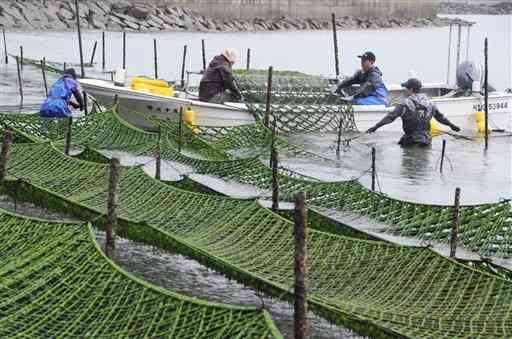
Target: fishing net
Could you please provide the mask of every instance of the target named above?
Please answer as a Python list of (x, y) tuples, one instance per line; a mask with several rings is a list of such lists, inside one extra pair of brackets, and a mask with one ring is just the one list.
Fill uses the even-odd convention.
[[(512, 282), (471, 269), (437, 254), (430, 249), (400, 246), (379, 242), (360, 240), (308, 229), (307, 235), (308, 297), (310, 306), (331, 320), (371, 336), (401, 336), (419, 338), (446, 337), (509, 337), (512, 331)], [(122, 168), (120, 178), (117, 233), (135, 240), (141, 240), (188, 255), (238, 280), (284, 297), (292, 294), (294, 245), (292, 223), (264, 208), (255, 202), (194, 193), (172, 187), (149, 177), (139, 168)], [(39, 193), (46, 197), (45, 203), (73, 210), (79, 214), (87, 210), (102, 214), (106, 213), (106, 187), (109, 165), (96, 164), (67, 157), (48, 143), (13, 145), (8, 171), (10, 178), (22, 178), (28, 197), (35, 200)], [(372, 210), (375, 205), (355, 198), (354, 210)], [(324, 185), (331, 187), (331, 195), (340, 188), (323, 184), (310, 193), (310, 205), (319, 199), (314, 195), (323, 190)], [(78, 251), (66, 251), (66, 256), (72, 256)], [(323, 199), (339, 205), (326, 195)], [(20, 182), (9, 180), (7, 186)], [(94, 291), (102, 291), (94, 283)], [(132, 307), (129, 314), (135, 317)], [(90, 273), (89, 278), (97, 277)]]
[(281, 337), (265, 310), (227, 306), (201, 301), (164, 290), (149, 284), (128, 274), (103, 255), (89, 225), (77, 223), (48, 221), (23, 217), (0, 210), (0, 298), (1, 302), (0, 323), (0, 337), (5, 338), (16, 337), (35, 338), (70, 337), (120, 338), (135, 337), (210, 338), (214, 337), (247, 338), (277, 338)]

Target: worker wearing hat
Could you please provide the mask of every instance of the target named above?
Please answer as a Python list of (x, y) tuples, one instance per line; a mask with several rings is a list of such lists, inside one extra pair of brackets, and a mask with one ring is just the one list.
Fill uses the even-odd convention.
[(205, 71), (200, 83), (199, 90), (199, 100), (207, 102), (218, 103), (240, 101), (241, 97), (240, 92), (235, 83), (232, 72), (232, 65), (238, 61), (238, 54), (234, 49), (228, 48), (223, 51), (222, 54), (215, 56)]
[(374, 53), (368, 51), (363, 54), (358, 56), (361, 60), (361, 69), (356, 72), (353, 76), (346, 79), (340, 83), (334, 92), (334, 94), (342, 94), (342, 90), (354, 85), (360, 85), (352, 96), (344, 97), (345, 100), (357, 105), (388, 105), (387, 96), (388, 98), (389, 93), (382, 80), (382, 73), (379, 68), (375, 64), (376, 58)]
[(432, 104), (427, 96), (420, 92), (422, 87), (421, 81), (415, 78), (412, 78), (401, 84), (407, 91), (407, 96), (404, 101), (396, 106), (393, 112), (388, 113), (380, 122), (366, 131), (371, 134), (381, 127), (392, 122), (400, 116), (402, 120), (404, 134), (399, 142), (400, 145), (405, 146), (417, 145), (422, 146), (430, 146), (432, 139), (430, 128), (430, 122), (433, 117), (440, 123), (448, 126), (458, 133), (461, 129), (452, 123), (440, 112), (436, 106)]
[[(83, 110), (83, 98), (78, 88), (78, 84), (76, 80), (76, 74), (75, 69), (71, 68), (65, 70), (63, 74), (52, 86), (48, 94), (48, 98), (43, 103), (40, 110), (40, 114), (42, 117), (55, 118), (60, 118), (71, 117), (72, 113), (69, 106)], [(73, 95), (76, 100), (76, 102), (71, 99)]]

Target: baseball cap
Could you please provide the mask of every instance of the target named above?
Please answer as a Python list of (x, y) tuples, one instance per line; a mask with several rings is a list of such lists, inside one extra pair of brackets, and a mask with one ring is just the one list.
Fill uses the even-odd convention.
[(373, 62), (377, 61), (376, 60), (375, 54), (369, 51), (366, 52), (361, 55), (359, 55), (357, 56), (363, 60), (368, 60)]
[(418, 91), (422, 88), (422, 84), (421, 81), (415, 78), (410, 78), (405, 82), (401, 84), (402, 87), (413, 90)]

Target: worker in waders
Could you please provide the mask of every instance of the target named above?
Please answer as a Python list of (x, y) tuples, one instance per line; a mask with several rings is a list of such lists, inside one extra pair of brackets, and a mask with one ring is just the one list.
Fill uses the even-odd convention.
[(241, 100), (241, 94), (234, 81), (232, 70), (232, 66), (238, 61), (238, 53), (233, 49), (228, 48), (221, 54), (214, 57), (205, 71), (200, 83), (199, 90), (199, 100), (201, 101), (221, 104), (225, 102), (237, 102)]
[(374, 53), (370, 52), (366, 52), (363, 54), (358, 56), (361, 61), (361, 69), (356, 72), (353, 76), (342, 81), (337, 87), (333, 94), (343, 94), (343, 89), (350, 87), (354, 85), (359, 85), (354, 94), (350, 96), (343, 97), (343, 99), (355, 105), (389, 105), (388, 98), (389, 93), (382, 79), (382, 73), (379, 68), (375, 65), (376, 58)]
[[(83, 110), (83, 98), (78, 88), (78, 84), (76, 80), (76, 74), (75, 70), (71, 68), (72, 69), (66, 69), (63, 74), (52, 86), (48, 94), (48, 98), (43, 103), (40, 110), (40, 116), (50, 118), (63, 118), (70, 117), (72, 114), (69, 106)], [(73, 95), (77, 102), (71, 99)]]
[(440, 123), (448, 126), (454, 131), (459, 132), (461, 129), (452, 123), (440, 112), (436, 106), (431, 103), (428, 97), (424, 94), (420, 93), (423, 84), (418, 79), (412, 78), (401, 85), (407, 89), (407, 96), (402, 103), (398, 104), (394, 110), (386, 115), (383, 119), (374, 126), (367, 130), (367, 133), (372, 133), (384, 125), (389, 124), (400, 116), (402, 120), (404, 134), (398, 143), (403, 147), (415, 145), (422, 146), (430, 146), (432, 141), (430, 122), (433, 117)]

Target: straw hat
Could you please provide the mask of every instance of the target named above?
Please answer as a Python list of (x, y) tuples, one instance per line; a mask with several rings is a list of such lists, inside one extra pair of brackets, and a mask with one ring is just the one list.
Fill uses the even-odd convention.
[(222, 53), (222, 54), (228, 61), (232, 63), (236, 63), (238, 60), (238, 52), (234, 49), (230, 48), (226, 48)]

